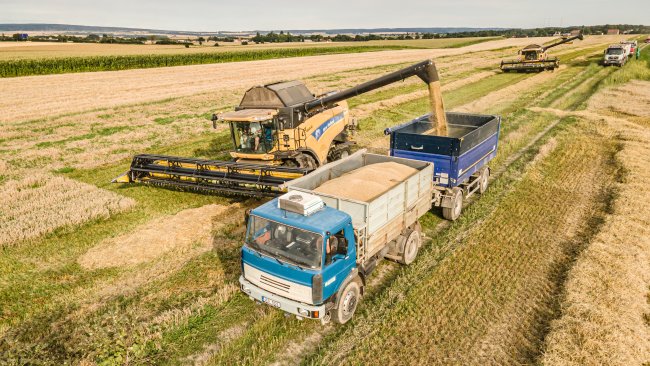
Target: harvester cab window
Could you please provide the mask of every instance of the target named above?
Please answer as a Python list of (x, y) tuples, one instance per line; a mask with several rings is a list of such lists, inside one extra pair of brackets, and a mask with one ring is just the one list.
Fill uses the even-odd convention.
[(525, 60), (536, 60), (537, 58), (537, 53), (535, 52), (525, 52), (524, 55)]
[(232, 127), (234, 141), (237, 152), (250, 153), (268, 153), (273, 147), (275, 142), (276, 136), (274, 129), (274, 125), (272, 121), (268, 121), (264, 122), (232, 122), (233, 128)]

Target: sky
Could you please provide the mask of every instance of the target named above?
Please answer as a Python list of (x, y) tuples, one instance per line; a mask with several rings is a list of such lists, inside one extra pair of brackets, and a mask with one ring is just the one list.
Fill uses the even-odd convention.
[(194, 31), (314, 29), (405, 27), (484, 27), (529, 28), (551, 26), (610, 24), (650, 24), (650, 0), (568, 0), (403, 0), (290, 0), (250, 0), (230, 1), (208, 0), (111, 0), (107, 1), (77, 0), (0, 0), (0, 23), (49, 23)]

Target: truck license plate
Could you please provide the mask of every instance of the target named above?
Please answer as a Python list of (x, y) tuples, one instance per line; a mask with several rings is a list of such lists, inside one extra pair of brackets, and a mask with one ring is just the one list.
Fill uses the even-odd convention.
[(274, 300), (269, 298), (263, 297), (262, 296), (262, 301), (265, 303), (277, 308), (280, 308), (281, 305), (280, 302)]

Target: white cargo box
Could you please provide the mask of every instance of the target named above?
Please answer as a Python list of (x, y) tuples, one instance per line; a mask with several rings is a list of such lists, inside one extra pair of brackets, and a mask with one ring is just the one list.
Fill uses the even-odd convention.
[[(359, 255), (358, 259), (362, 261), (379, 252), (383, 247), (396, 238), (404, 228), (414, 224), (416, 220), (430, 210), (432, 203), (433, 181), (433, 163), (368, 153), (363, 149), (346, 158), (324, 165), (305, 176), (286, 183), (285, 185), (289, 192), (285, 195), (301, 193), (319, 196), (326, 205), (347, 213), (352, 217), (353, 225), (358, 236)], [(340, 195), (320, 193), (313, 191), (328, 181), (365, 166), (385, 162), (395, 162), (417, 169), (416, 173), (367, 202), (344, 197)]]

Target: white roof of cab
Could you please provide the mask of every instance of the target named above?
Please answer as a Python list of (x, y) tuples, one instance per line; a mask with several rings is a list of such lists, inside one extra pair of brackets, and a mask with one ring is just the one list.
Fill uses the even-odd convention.
[(233, 111), (224, 113), (220, 115), (220, 119), (230, 121), (252, 122), (269, 120), (279, 113), (276, 109), (243, 109), (241, 110)]

